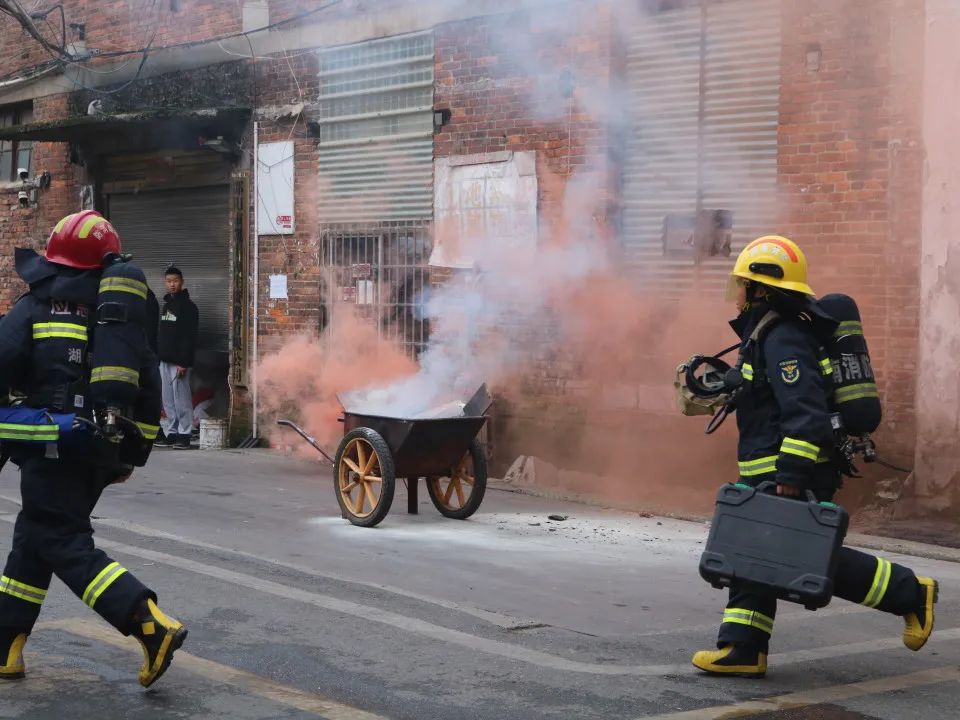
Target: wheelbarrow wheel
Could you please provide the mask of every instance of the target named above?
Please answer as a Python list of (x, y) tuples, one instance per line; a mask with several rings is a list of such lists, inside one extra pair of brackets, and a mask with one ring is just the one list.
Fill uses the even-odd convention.
[(452, 469), (449, 477), (427, 477), (427, 487), (431, 500), (438, 511), (446, 517), (454, 519), (466, 519), (475, 513), (479, 508), (485, 493), (487, 478), (487, 465), (483, 447), (478, 439), (474, 438), (469, 449), (457, 467)]
[(335, 460), (335, 491), (342, 513), (352, 524), (364, 527), (373, 527), (382, 521), (389, 511), (393, 501), (395, 486), (395, 473), (392, 455), (384, 439), (371, 428), (360, 427), (346, 434), (339, 445)]

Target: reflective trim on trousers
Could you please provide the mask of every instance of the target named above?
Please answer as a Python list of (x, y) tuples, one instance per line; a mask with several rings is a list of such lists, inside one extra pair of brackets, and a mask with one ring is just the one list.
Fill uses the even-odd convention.
[(723, 623), (729, 623), (745, 625), (762, 631), (769, 635), (772, 634), (774, 619), (756, 611), (738, 608), (727, 608), (724, 613), (723, 619)]
[(98, 598), (122, 575), (128, 571), (116, 562), (110, 562), (89, 584), (83, 594), (82, 599), (89, 607), (93, 608)]
[(47, 594), (47, 590), (26, 584), (5, 576), (0, 576), (0, 593), (4, 593), (22, 600), (39, 605), (41, 606)]
[(886, 593), (892, 574), (892, 564), (888, 561), (881, 558), (877, 558), (878, 566), (870, 589), (862, 602), (866, 607), (876, 608), (882, 601)]

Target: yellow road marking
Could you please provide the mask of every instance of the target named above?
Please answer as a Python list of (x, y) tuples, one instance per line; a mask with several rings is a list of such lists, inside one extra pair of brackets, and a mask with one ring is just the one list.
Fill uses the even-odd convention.
[(802, 691), (779, 696), (695, 710), (643, 717), (639, 720), (727, 720), (762, 713), (774, 712), (874, 695), (947, 682), (960, 682), (960, 668), (954, 666), (931, 669), (903, 675)]
[[(232, 686), (246, 693), (251, 693), (274, 702), (306, 712), (312, 713), (325, 720), (388, 720), (382, 716), (338, 703), (321, 695), (282, 685), (254, 674), (195, 656), (180, 650), (175, 654), (172, 666), (192, 673), (214, 682)], [(134, 653), (142, 657), (142, 651), (135, 639), (124, 637), (111, 628), (81, 619), (39, 622), (35, 629), (42, 631), (56, 630), (82, 637)]]

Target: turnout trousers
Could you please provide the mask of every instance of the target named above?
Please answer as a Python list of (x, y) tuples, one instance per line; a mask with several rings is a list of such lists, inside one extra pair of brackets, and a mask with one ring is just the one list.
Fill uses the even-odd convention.
[[(908, 568), (865, 553), (844, 547), (840, 551), (838, 564), (834, 579), (834, 595), (850, 602), (861, 604), (885, 612), (902, 616), (916, 611), (922, 604), (923, 592), (913, 571)], [(767, 654), (776, 614), (777, 598), (759, 587), (735, 584), (730, 588), (729, 599), (718, 636), (718, 648), (732, 643), (752, 646)], [(824, 490), (815, 492), (820, 501), (830, 501), (835, 491)]]
[(110, 479), (103, 469), (84, 463), (31, 457), (21, 464), (21, 486), (22, 508), (16, 520), (11, 551), (0, 579), (0, 631), (31, 633), (47, 593), (52, 575), (56, 574), (80, 599), (123, 634), (128, 635), (134, 613), (146, 598), (156, 600), (156, 595), (127, 570), (94, 546), (90, 515)]

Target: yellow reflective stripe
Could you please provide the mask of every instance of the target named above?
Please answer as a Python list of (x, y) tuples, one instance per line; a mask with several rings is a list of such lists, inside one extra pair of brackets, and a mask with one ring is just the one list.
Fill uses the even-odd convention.
[(756, 628), (768, 634), (772, 634), (774, 620), (768, 616), (758, 612), (743, 609), (733, 608), (729, 608), (724, 611), (723, 622), (728, 623), (740, 624)]
[(92, 369), (90, 383), (98, 382), (111, 381), (122, 382), (135, 385), (139, 385), (139, 372), (134, 369), (118, 366), (103, 366)]
[(11, 423), (0, 423), (0, 439), (15, 440), (26, 440), (56, 442), (59, 437), (59, 426), (47, 424), (41, 425), (30, 425)]
[(831, 360), (825, 359), (820, 361), (820, 365), (822, 370), (823, 375), (827, 376), (832, 375), (834, 371)]
[(754, 370), (751, 364), (747, 363), (744, 363), (741, 370), (741, 374), (745, 380), (754, 380)]
[(834, 337), (840, 337), (848, 335), (863, 335), (862, 323), (857, 321), (845, 321), (840, 323), (834, 334)]
[(138, 422), (136, 424), (140, 429), (145, 439), (150, 440), (155, 440), (159, 432), (159, 426)]
[(818, 458), (821, 451), (819, 446), (797, 439), (786, 437), (783, 441), (779, 452), (795, 455), (815, 462)]
[(838, 388), (834, 392), (834, 397), (837, 403), (842, 403), (864, 398), (879, 398), (879, 393), (875, 383), (869, 382)]
[(7, 576), (0, 576), (0, 581), (19, 589), (37, 594), (43, 597), (47, 595), (47, 590), (21, 582)]
[(779, 456), (769, 456), (758, 459), (738, 462), (739, 474), (744, 477), (749, 477), (776, 471), (776, 462)]
[(147, 296), (147, 284), (131, 278), (122, 278), (115, 277), (102, 279), (99, 286), (99, 293), (114, 291), (115, 292), (125, 292), (133, 294), (145, 299)]
[(91, 216), (84, 222), (79, 231), (78, 236), (81, 239), (86, 238), (95, 226), (100, 223), (105, 221), (104, 217), (95, 216)]
[(862, 604), (875, 609), (883, 599), (888, 588), (892, 573), (892, 564), (888, 561), (881, 558), (877, 558), (878, 564), (873, 583)]
[(56, 233), (61, 231), (63, 227), (71, 217), (72, 219), (73, 214), (66, 216), (59, 221), (54, 228), (53, 232)]
[(47, 594), (46, 590), (20, 582), (6, 576), (0, 576), (0, 591), (12, 596), (38, 605), (42, 604)]
[(128, 571), (116, 562), (112, 562), (101, 571), (87, 587), (82, 597), (84, 603), (93, 608), (96, 601), (102, 594), (107, 589), (122, 575)]
[(42, 606), (43, 600), (33, 595), (19, 591), (7, 586), (0, 584), (0, 592), (25, 601)]
[(33, 333), (33, 339), (43, 339), (57, 337), (62, 337), (87, 341), (88, 337), (88, 331), (85, 325), (70, 323), (44, 322), (42, 323), (34, 323), (32, 327)]

